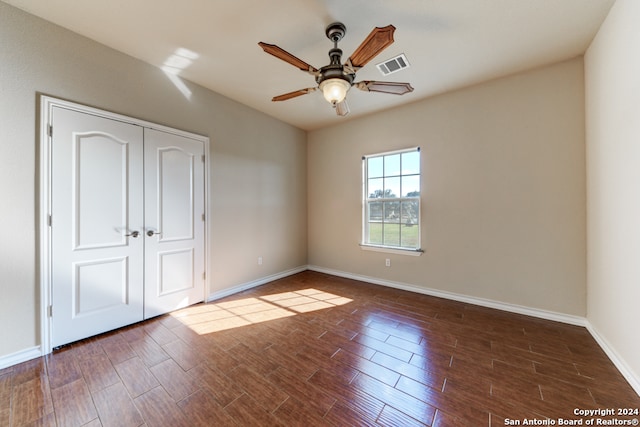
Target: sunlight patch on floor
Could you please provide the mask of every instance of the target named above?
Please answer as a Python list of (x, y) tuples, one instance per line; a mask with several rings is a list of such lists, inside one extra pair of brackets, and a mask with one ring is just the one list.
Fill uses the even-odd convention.
[(171, 313), (171, 316), (197, 333), (201, 335), (269, 321), (297, 315), (301, 313), (305, 313), (340, 306), (353, 301), (351, 299), (311, 288), (258, 297), (253, 297), (194, 306)]

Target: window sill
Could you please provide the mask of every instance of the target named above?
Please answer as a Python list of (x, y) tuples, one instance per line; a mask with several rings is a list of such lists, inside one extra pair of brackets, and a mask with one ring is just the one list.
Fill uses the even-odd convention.
[(361, 249), (367, 251), (381, 252), (386, 253), (390, 253), (399, 255), (416, 256), (420, 256), (425, 252), (421, 249), (408, 249), (388, 247), (370, 245), (364, 244), (360, 244)]

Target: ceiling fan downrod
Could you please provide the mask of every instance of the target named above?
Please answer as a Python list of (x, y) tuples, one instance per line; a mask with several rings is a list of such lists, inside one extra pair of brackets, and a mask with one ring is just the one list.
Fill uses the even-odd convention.
[(334, 47), (329, 50), (330, 66), (341, 66), (342, 50), (338, 48), (338, 42), (342, 40), (342, 39), (346, 33), (346, 26), (339, 22), (335, 22), (328, 25), (325, 31), (327, 37), (334, 43)]
[[(325, 35), (335, 44), (333, 48), (329, 50), (330, 64), (321, 68), (316, 78), (316, 81), (325, 95), (325, 97), (335, 107), (337, 103), (341, 102), (349, 89), (353, 83), (355, 75), (344, 71), (344, 67), (341, 61), (342, 54), (342, 50), (338, 48), (338, 43), (344, 36), (346, 32), (346, 26), (339, 22), (334, 22), (326, 27)], [(329, 87), (333, 87), (337, 91), (342, 95), (335, 97), (329, 96)]]

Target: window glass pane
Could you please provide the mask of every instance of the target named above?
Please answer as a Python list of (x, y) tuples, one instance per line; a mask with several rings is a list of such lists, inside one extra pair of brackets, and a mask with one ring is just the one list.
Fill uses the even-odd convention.
[(391, 178), (384, 178), (384, 197), (391, 198), (400, 197), (400, 177), (395, 177)]
[(368, 178), (379, 177), (383, 177), (383, 157), (372, 157), (367, 159), (367, 166)]
[(373, 222), (368, 224), (368, 239), (367, 243), (383, 245), (383, 224), (380, 222)]
[(384, 176), (396, 176), (400, 175), (400, 154), (390, 155), (384, 156)]
[(410, 152), (402, 153), (402, 175), (415, 174), (420, 174), (420, 151), (412, 151)]
[(365, 217), (363, 243), (384, 246), (416, 249), (420, 247), (420, 193), (421, 189), (420, 166), (420, 153), (417, 149), (408, 151), (384, 154), (366, 158), (365, 195)]
[(419, 220), (419, 203), (417, 199), (412, 201), (405, 201), (401, 202), (401, 222), (407, 226), (410, 227), (414, 225), (418, 228)]
[(394, 201), (392, 202), (384, 202), (384, 223), (398, 223), (400, 220), (400, 202)]
[(415, 225), (402, 224), (400, 230), (400, 235), (401, 237), (399, 246), (404, 247), (411, 248), (415, 248), (419, 247), (419, 226)]
[(383, 216), (383, 203), (381, 202), (371, 202), (367, 204), (369, 208), (368, 211), (368, 221), (378, 221), (382, 222)]
[(403, 176), (402, 179), (402, 194), (401, 192), (402, 197), (418, 197), (420, 193), (420, 175), (410, 175), (408, 176)]
[(368, 198), (379, 198), (383, 197), (384, 192), (383, 191), (383, 182), (384, 182), (383, 178), (368, 179)]
[(384, 224), (384, 234), (383, 238), (384, 240), (382, 244), (392, 246), (400, 246), (400, 224)]

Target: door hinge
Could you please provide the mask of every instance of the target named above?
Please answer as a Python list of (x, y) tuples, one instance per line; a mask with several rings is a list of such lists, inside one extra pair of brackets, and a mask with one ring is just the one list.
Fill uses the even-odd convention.
[(201, 157), (203, 164), (205, 161), (205, 156), (204, 153)]
[(48, 316), (51, 317), (53, 316), (52, 307), (52, 305), (49, 305), (48, 308)]
[(52, 225), (52, 215), (48, 215), (47, 222), (49, 227), (53, 226)]
[(203, 276), (202, 274), (203, 277), (203, 280), (206, 280), (206, 272), (203, 272)]
[(52, 125), (48, 125), (48, 127), (47, 132), (49, 137), (52, 137), (53, 132), (53, 128)]
[(205, 222), (205, 216), (204, 212), (201, 216), (203, 222), (204, 220)]

